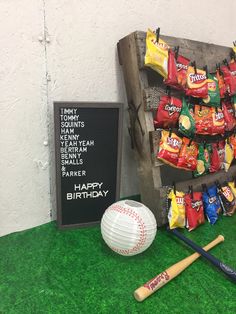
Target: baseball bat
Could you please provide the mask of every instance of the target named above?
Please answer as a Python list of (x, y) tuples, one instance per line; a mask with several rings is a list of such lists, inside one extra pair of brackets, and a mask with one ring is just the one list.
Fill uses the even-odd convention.
[(232, 280), (235, 282), (236, 282), (236, 271), (230, 267), (226, 265), (209, 253), (207, 253), (205, 249), (200, 247), (192, 241), (191, 240), (187, 238), (178, 231), (175, 229), (170, 229), (168, 230), (172, 233), (187, 244), (204, 257), (220, 270)]
[[(144, 300), (166, 284), (173, 279), (183, 271), (190, 265), (198, 258), (200, 257), (200, 253), (195, 253), (191, 255), (178, 262), (167, 269), (153, 278), (143, 285), (134, 291), (134, 296), (136, 300), (140, 302)], [(209, 250), (218, 244), (224, 241), (224, 237), (220, 234), (217, 238), (204, 247), (204, 250), (207, 251)]]

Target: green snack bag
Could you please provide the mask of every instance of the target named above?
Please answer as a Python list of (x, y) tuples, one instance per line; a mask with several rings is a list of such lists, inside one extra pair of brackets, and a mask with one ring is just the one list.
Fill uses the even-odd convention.
[(219, 107), (220, 105), (220, 94), (218, 80), (216, 76), (217, 75), (209, 74), (208, 75), (207, 83), (208, 85), (208, 97), (204, 98), (203, 99), (204, 104), (216, 107)]
[(180, 132), (184, 135), (189, 138), (193, 138), (195, 131), (195, 122), (193, 116), (193, 109), (192, 105), (189, 105), (189, 108), (186, 102), (185, 98), (183, 98), (182, 105), (182, 107), (179, 119), (179, 132)]
[(199, 143), (197, 162), (197, 168), (194, 172), (194, 177), (197, 177), (207, 173), (209, 171), (210, 165), (210, 153), (212, 149), (212, 148), (211, 144), (209, 144)]

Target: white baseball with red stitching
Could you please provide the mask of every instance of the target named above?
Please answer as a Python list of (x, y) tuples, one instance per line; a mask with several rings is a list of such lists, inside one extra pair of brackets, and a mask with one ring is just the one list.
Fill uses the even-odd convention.
[(156, 235), (157, 227), (155, 218), (152, 212), (144, 205), (142, 203), (131, 200), (124, 200), (115, 203), (108, 207), (103, 216), (101, 222), (101, 230), (102, 236), (107, 245), (114, 251), (122, 255), (129, 256), (139, 254), (148, 248), (152, 243)]

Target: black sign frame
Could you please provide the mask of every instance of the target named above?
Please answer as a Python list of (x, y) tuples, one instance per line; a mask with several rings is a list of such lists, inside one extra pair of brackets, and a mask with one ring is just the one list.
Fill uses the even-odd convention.
[[(64, 194), (65, 192), (62, 187), (64, 178), (62, 176), (62, 157), (61, 153), (62, 149), (60, 139), (61, 141), (61, 119), (60, 115), (63, 109), (77, 109), (87, 114), (86, 111), (95, 116), (97, 110), (101, 118), (101, 112), (105, 113), (105, 116), (111, 116), (114, 120), (115, 129), (112, 128), (112, 133), (114, 137), (115, 143), (114, 149), (116, 153), (113, 157), (116, 168), (116, 172), (114, 169), (113, 177), (116, 177), (113, 183), (112, 194), (112, 199), (109, 199), (107, 206), (118, 200), (120, 196), (121, 155), (122, 143), (123, 115), (123, 103), (105, 102), (85, 102), (63, 101), (53, 101), (54, 115), (54, 132), (55, 148), (56, 182), (57, 224), (60, 229), (67, 228), (84, 227), (99, 224), (102, 216), (101, 211), (99, 219), (90, 219), (87, 221), (80, 221), (79, 218), (72, 222), (64, 221), (63, 215), (64, 217), (66, 212)], [(99, 156), (95, 155), (94, 158), (94, 162), (98, 167), (102, 167), (99, 163)], [(95, 130), (91, 129), (91, 125), (88, 131), (92, 137)], [(80, 178), (74, 180), (77, 184), (81, 181)], [(106, 124), (106, 121), (100, 121), (101, 123)], [(81, 122), (85, 124), (87, 122)], [(104, 169), (105, 171), (110, 169)], [(79, 199), (78, 201), (78, 207), (79, 205)]]

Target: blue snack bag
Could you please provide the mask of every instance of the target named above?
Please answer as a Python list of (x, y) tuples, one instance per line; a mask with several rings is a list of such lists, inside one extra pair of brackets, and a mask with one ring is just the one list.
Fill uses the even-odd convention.
[(206, 184), (202, 185), (203, 191), (202, 197), (203, 199), (203, 203), (205, 214), (210, 224), (215, 224), (218, 219), (218, 216), (221, 210), (221, 208), (220, 201), (218, 196), (217, 189), (216, 185), (210, 186), (212, 187), (207, 188)]

